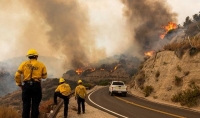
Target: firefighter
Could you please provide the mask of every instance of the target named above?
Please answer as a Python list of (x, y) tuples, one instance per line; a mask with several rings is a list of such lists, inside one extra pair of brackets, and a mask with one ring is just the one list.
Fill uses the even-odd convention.
[(82, 112), (84, 115), (85, 111), (85, 99), (87, 94), (85, 86), (82, 85), (82, 80), (78, 80), (78, 84), (75, 89), (75, 100), (77, 100), (78, 107), (78, 111), (77, 114), (80, 114), (81, 112), (81, 106), (82, 108)]
[[(37, 60), (38, 58), (38, 54), (36, 50), (34, 49), (30, 49), (27, 53), (27, 58), (28, 56), (29, 60), (22, 62), (18, 68), (17, 72), (15, 73), (15, 77), (16, 85), (20, 87), (22, 91), (22, 99), (23, 105), (22, 118), (29, 118), (31, 115), (31, 118), (38, 118), (39, 114), (39, 105), (41, 101), (42, 97), (41, 80), (47, 78), (47, 73), (46, 66), (42, 63)], [(30, 116), (30, 112), (31, 110), (31, 114)]]
[(71, 92), (71, 88), (70, 88), (69, 84), (65, 83), (65, 82), (64, 78), (60, 78), (59, 80), (59, 84), (55, 91), (54, 96), (54, 104), (57, 105), (57, 97), (59, 97), (63, 99), (64, 101), (64, 118), (67, 118), (68, 113), (68, 109), (69, 99), (70, 96), (69, 96)]

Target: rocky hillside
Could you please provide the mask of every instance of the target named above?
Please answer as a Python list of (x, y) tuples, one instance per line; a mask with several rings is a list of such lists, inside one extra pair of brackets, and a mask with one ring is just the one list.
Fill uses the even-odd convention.
[(179, 36), (175, 35), (172, 39), (177, 39), (172, 42), (164, 47), (162, 51), (156, 51), (153, 55), (149, 57), (141, 64), (140, 69), (132, 78), (130, 85), (130, 89), (133, 91), (137, 91), (144, 94), (144, 97), (152, 97), (155, 101), (160, 100), (166, 102), (176, 102), (183, 106), (193, 107), (194, 106), (200, 106), (199, 99), (200, 101), (200, 43), (200, 34), (198, 30), (195, 35), (191, 36), (187, 36), (185, 32)]

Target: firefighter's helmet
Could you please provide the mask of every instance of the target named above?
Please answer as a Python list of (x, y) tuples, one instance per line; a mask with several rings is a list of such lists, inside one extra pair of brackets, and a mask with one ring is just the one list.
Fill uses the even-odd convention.
[(65, 82), (64, 78), (60, 78), (59, 81), (59, 83)]
[(78, 84), (82, 83), (82, 80), (78, 80)]
[(38, 54), (36, 50), (34, 49), (30, 49), (31, 50), (28, 50), (27, 54), (28, 58), (30, 56), (38, 56)]

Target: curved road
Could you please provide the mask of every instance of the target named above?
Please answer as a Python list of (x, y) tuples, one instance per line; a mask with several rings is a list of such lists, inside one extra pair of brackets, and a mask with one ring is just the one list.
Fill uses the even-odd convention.
[(168, 106), (160, 104), (155, 103), (141, 99), (137, 97), (127, 94), (127, 97), (117, 96), (110, 96), (108, 92), (108, 87), (104, 87), (100, 89), (91, 93), (88, 95), (88, 99), (86, 99), (86, 102), (90, 105), (106, 112), (115, 116), (119, 118), (200, 118), (200, 112), (196, 112), (191, 110), (184, 109), (176, 107)]

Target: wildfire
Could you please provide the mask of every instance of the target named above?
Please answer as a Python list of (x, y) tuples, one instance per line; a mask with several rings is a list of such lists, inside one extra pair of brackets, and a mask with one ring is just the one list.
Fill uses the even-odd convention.
[(100, 68), (101, 71), (104, 71), (106, 69)]
[(90, 71), (90, 72), (94, 72), (96, 69), (95, 68), (91, 68)]
[(80, 74), (84, 71), (81, 69), (77, 69), (76, 72), (78, 74)]
[(151, 56), (149, 57), (153, 56), (154, 52), (155, 51), (149, 51), (145, 53), (144, 52), (145, 56)]
[(113, 71), (114, 71), (121, 66), (121, 64), (117, 64), (114, 68)]
[(78, 68), (80, 69), (77, 69), (75, 70), (78, 75), (79, 75), (84, 72), (86, 71), (89, 72), (93, 72), (97, 69), (93, 68), (83, 69)]
[(176, 29), (177, 28), (177, 24), (172, 22), (169, 22), (168, 25), (161, 27), (164, 28), (165, 32), (159, 36), (161, 37), (159, 38), (163, 39), (168, 32), (169, 31), (173, 29)]

